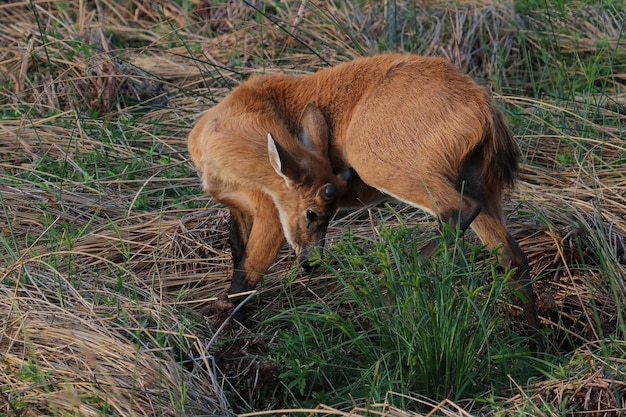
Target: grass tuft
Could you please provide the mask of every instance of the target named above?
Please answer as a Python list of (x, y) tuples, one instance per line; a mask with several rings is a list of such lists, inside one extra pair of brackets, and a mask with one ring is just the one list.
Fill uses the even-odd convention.
[(475, 396), (498, 395), (509, 386), (509, 379), (523, 380), (540, 374), (541, 363), (532, 357), (524, 346), (525, 338), (514, 331), (502, 310), (511, 291), (508, 281), (511, 273), (499, 274), (494, 266), (481, 260), (484, 247), (469, 244), (459, 239), (443, 243), (439, 251), (427, 262), (419, 257), (420, 238), (415, 231), (402, 226), (380, 229), (378, 239), (350, 234), (332, 247), (332, 264), (327, 264), (331, 275), (339, 283), (336, 292), (343, 294), (339, 305), (322, 301), (307, 305), (295, 300), (291, 294), (291, 307), (266, 321), (276, 333), (272, 354), (286, 369), (281, 376), (285, 393), (290, 398), (324, 403), (330, 405), (357, 400), (382, 401), (389, 392), (400, 393), (398, 406), (408, 407), (402, 400), (416, 391), (435, 400), (449, 399), (457, 401)]

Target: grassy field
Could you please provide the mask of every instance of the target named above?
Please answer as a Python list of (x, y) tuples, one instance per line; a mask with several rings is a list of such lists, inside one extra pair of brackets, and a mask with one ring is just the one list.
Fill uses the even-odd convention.
[[(432, 1), (370, 0), (315, 1), (87, 0), (29, 0), (0, 5), (0, 416), (152, 416), (257, 415), (445, 416), (504, 415), (555, 416), (571, 415), (626, 416), (626, 132), (626, 4), (618, 0), (587, 2), (528, 0), (504, 3), (493, 0)], [(505, 272), (472, 235), (446, 240), (428, 264), (420, 261), (417, 248), (433, 236), (433, 219), (412, 208), (395, 204), (338, 215), (329, 228), (329, 251), (314, 274), (305, 275), (292, 266), (291, 252), (285, 247), (251, 303), (249, 329), (223, 327), (221, 297), (229, 286), (228, 212), (202, 192), (185, 147), (186, 136), (197, 117), (250, 75), (275, 72), (304, 73), (384, 50), (446, 56), (493, 91), (525, 155), (521, 181), (505, 202), (509, 228), (529, 257), (549, 352), (542, 358), (531, 357)]]

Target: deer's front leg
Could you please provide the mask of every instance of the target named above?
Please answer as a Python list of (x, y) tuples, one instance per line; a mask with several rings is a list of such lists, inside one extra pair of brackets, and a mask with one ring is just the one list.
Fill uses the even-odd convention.
[[(236, 306), (246, 298), (247, 294), (237, 295), (254, 289), (276, 257), (284, 241), (284, 237), (277, 209), (269, 197), (259, 196), (255, 201), (255, 210), (248, 237), (246, 242), (244, 238), (246, 229), (242, 227), (241, 216), (235, 215), (236, 225), (231, 224), (231, 249), (233, 254), (234, 270), (229, 292), (231, 302)], [(241, 321), (245, 319), (245, 313), (242, 306), (234, 316), (236, 320)]]

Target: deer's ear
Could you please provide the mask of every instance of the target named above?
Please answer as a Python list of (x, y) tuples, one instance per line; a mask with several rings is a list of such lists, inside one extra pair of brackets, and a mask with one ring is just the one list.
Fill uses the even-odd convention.
[(301, 142), (309, 151), (318, 153), (325, 156), (327, 155), (329, 135), (329, 127), (320, 109), (312, 103), (308, 103), (305, 107), (300, 117), (298, 124), (298, 137)]
[(270, 163), (278, 175), (280, 175), (286, 182), (287, 186), (292, 187), (302, 181), (303, 175), (303, 169), (293, 155), (277, 142), (274, 139), (270, 133), (268, 133), (268, 151)]

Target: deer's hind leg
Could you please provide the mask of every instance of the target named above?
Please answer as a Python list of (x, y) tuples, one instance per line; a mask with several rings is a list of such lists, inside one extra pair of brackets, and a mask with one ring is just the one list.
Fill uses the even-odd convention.
[[(442, 180), (437, 186), (430, 189), (440, 191), (436, 194), (429, 193), (430, 199), (430, 204), (426, 201), (419, 201), (419, 205), (429, 210), (438, 217), (441, 221), (462, 232), (471, 226), (484, 244), (491, 248), (502, 245), (500, 261), (502, 265), (516, 268), (514, 283), (519, 305), (522, 307), (526, 323), (532, 335), (534, 351), (544, 351), (543, 337), (540, 330), (540, 323), (536, 307), (536, 296), (532, 286), (527, 258), (515, 240), (506, 229), (499, 195), (494, 195), (485, 199), (480, 199), (467, 194), (463, 195), (452, 186), (444, 187)], [(422, 255), (429, 257), (434, 253), (440, 243), (440, 240), (432, 240), (422, 251)]]
[[(432, 211), (438, 218), (440, 222), (439, 230), (443, 235), (445, 232), (444, 223), (448, 225), (454, 230), (465, 232), (470, 225), (479, 214), (482, 208), (482, 204), (477, 200), (468, 196), (461, 196), (458, 192), (454, 191), (453, 195), (459, 196), (458, 198), (449, 200), (447, 199), (440, 199), (434, 206)], [(436, 239), (431, 241), (422, 249), (421, 254), (428, 259), (433, 254), (440, 244), (440, 240)]]
[(536, 352), (542, 352), (545, 348), (539, 317), (536, 306), (536, 296), (532, 284), (527, 257), (518, 244), (506, 228), (499, 199), (495, 199), (484, 205), (483, 209), (473, 222), (471, 226), (483, 243), (492, 248), (502, 244), (500, 261), (503, 266), (516, 267), (514, 282), (518, 303), (522, 308), (527, 326), (533, 340), (532, 348)]

